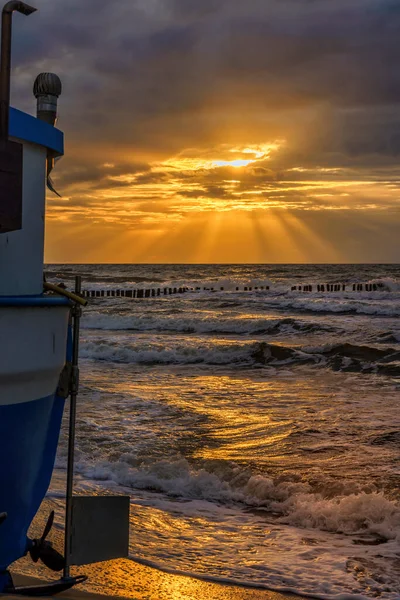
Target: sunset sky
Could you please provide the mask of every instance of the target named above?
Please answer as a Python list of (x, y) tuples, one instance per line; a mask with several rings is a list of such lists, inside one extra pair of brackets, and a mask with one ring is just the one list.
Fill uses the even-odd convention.
[(12, 95), (12, 105), (34, 114), (33, 81), (38, 72), (53, 71), (62, 78), (64, 91), (59, 103), (59, 126), (66, 135), (66, 155), (57, 165), (53, 179), (63, 198), (48, 194), (46, 260), (50, 262), (246, 263), (251, 262), (400, 262), (400, 2), (396, 0), (30, 0), (40, 11), (27, 18), (15, 14)]

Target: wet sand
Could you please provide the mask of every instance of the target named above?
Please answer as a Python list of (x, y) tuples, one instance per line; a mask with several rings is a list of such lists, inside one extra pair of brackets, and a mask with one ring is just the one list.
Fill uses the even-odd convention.
[[(131, 561), (123, 559), (113, 561), (72, 568), (72, 575), (85, 575), (89, 578), (86, 583), (74, 589), (57, 596), (57, 598), (68, 598), (72, 600), (82, 598), (112, 598), (144, 600), (301, 600), (301, 596), (289, 594), (283, 594), (261, 589), (251, 588), (205, 581), (182, 575), (172, 574)], [(60, 578), (39, 563), (35, 564), (27, 556), (14, 564), (12, 571), (15, 585), (37, 585), (41, 582), (54, 580)], [(42, 504), (41, 508), (34, 521), (30, 531), (31, 538), (40, 536), (49, 513), (55, 507), (50, 500), (46, 499)], [(62, 552), (63, 532), (60, 528), (54, 527), (51, 533), (50, 538), (55, 546)]]
[[(95, 565), (85, 568), (86, 573), (91, 577), (102, 578), (108, 578), (107, 594), (100, 594), (88, 591), (74, 590), (61, 594), (56, 597), (74, 600), (86, 598), (101, 599), (108, 598), (119, 598), (143, 600), (294, 600), (302, 597), (291, 595), (281, 594), (264, 590), (250, 589), (237, 586), (225, 585), (201, 581), (189, 577), (167, 574), (151, 568), (137, 564), (129, 565), (129, 570), (134, 569), (134, 577), (129, 576), (129, 595), (124, 596), (111, 594), (110, 582), (115, 581), (115, 592), (120, 591), (124, 586), (124, 579), (129, 561), (117, 561), (113, 563), (105, 563), (106, 565)], [(15, 580), (16, 585), (38, 585), (39, 581), (31, 577), (16, 575)], [(1, 596), (5, 598), (15, 598), (15, 596)]]

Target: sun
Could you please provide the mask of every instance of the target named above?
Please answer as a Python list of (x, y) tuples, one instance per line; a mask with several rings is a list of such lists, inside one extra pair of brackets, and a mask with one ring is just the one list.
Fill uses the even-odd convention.
[(212, 161), (212, 166), (215, 167), (221, 167), (225, 166), (237, 168), (243, 167), (247, 167), (247, 166), (255, 161), (254, 159), (246, 160), (237, 159), (237, 160), (228, 161), (226, 160), (218, 160)]
[(256, 162), (269, 159), (272, 153), (278, 150), (285, 142), (285, 140), (278, 140), (274, 142), (251, 146), (231, 146), (227, 144), (221, 144), (209, 150), (201, 150), (191, 149), (181, 153), (177, 156), (163, 162), (159, 167), (172, 171), (187, 171), (210, 170), (217, 169), (223, 167), (244, 168)]

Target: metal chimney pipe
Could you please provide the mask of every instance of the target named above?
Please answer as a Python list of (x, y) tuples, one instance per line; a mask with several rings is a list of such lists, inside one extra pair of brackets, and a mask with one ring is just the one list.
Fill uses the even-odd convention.
[(41, 73), (36, 79), (34, 83), (33, 92), (37, 100), (37, 118), (46, 122), (54, 126), (57, 119), (57, 101), (62, 92), (62, 84), (60, 79), (56, 74), (50, 73)]
[(5, 5), (2, 12), (2, 28), (1, 51), (0, 82), (0, 141), (5, 141), (8, 139), (9, 125), (10, 89), (11, 61), (12, 15), (15, 10), (27, 16), (38, 10), (21, 1), (12, 0)]

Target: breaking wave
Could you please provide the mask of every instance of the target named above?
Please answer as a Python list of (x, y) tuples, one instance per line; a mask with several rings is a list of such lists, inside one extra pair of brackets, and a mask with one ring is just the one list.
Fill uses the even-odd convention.
[(378, 536), (383, 540), (400, 540), (400, 506), (398, 502), (387, 497), (371, 485), (367, 488), (353, 482), (343, 481), (341, 486), (335, 486), (341, 492), (332, 497), (332, 482), (327, 480), (324, 487), (319, 481), (318, 492), (314, 491), (309, 483), (304, 482), (294, 473), (287, 473), (275, 478), (262, 474), (254, 474), (233, 463), (217, 464), (214, 469), (211, 463), (201, 468), (193, 468), (185, 458), (173, 461), (163, 460), (147, 465), (138, 463), (134, 455), (123, 455), (117, 463), (102, 462), (92, 466), (81, 464), (78, 469), (88, 478), (99, 481), (111, 481), (128, 488), (158, 492), (177, 498), (204, 500), (226, 504), (237, 503), (253, 509), (263, 509), (266, 514), (282, 523), (306, 529), (315, 529), (337, 533), (354, 534), (367, 534)]
[(400, 351), (390, 348), (378, 348), (347, 343), (326, 345), (317, 347), (296, 347), (252, 341), (246, 342), (210, 339), (181, 340), (177, 339), (134, 340), (129, 342), (118, 340), (112, 341), (99, 338), (84, 342), (81, 348), (81, 358), (123, 363), (160, 364), (180, 364), (231, 365), (240, 363), (249, 366), (258, 366), (315, 365), (329, 367), (335, 370), (358, 372), (371, 372), (395, 376), (400, 374)]
[(235, 334), (248, 334), (257, 335), (301, 332), (308, 333), (323, 331), (329, 332), (336, 331), (335, 327), (323, 323), (289, 317), (281, 318), (265, 318), (261, 316), (247, 317), (249, 316), (232, 317), (217, 314), (210, 315), (177, 315), (168, 310), (168, 313), (143, 314), (132, 314), (92, 313), (85, 316), (83, 323), (83, 329), (94, 329), (114, 331), (161, 331), (174, 333)]
[(309, 295), (305, 296), (293, 292), (292, 294), (277, 298), (267, 298), (265, 301), (265, 306), (281, 310), (289, 309), (297, 311), (324, 314), (323, 313), (365, 315), (387, 317), (395, 317), (400, 316), (400, 300), (397, 294), (391, 295), (386, 293), (380, 294), (385, 298), (372, 298), (367, 293), (363, 296), (359, 294), (360, 297), (353, 298), (346, 294), (337, 293), (336, 296)]

